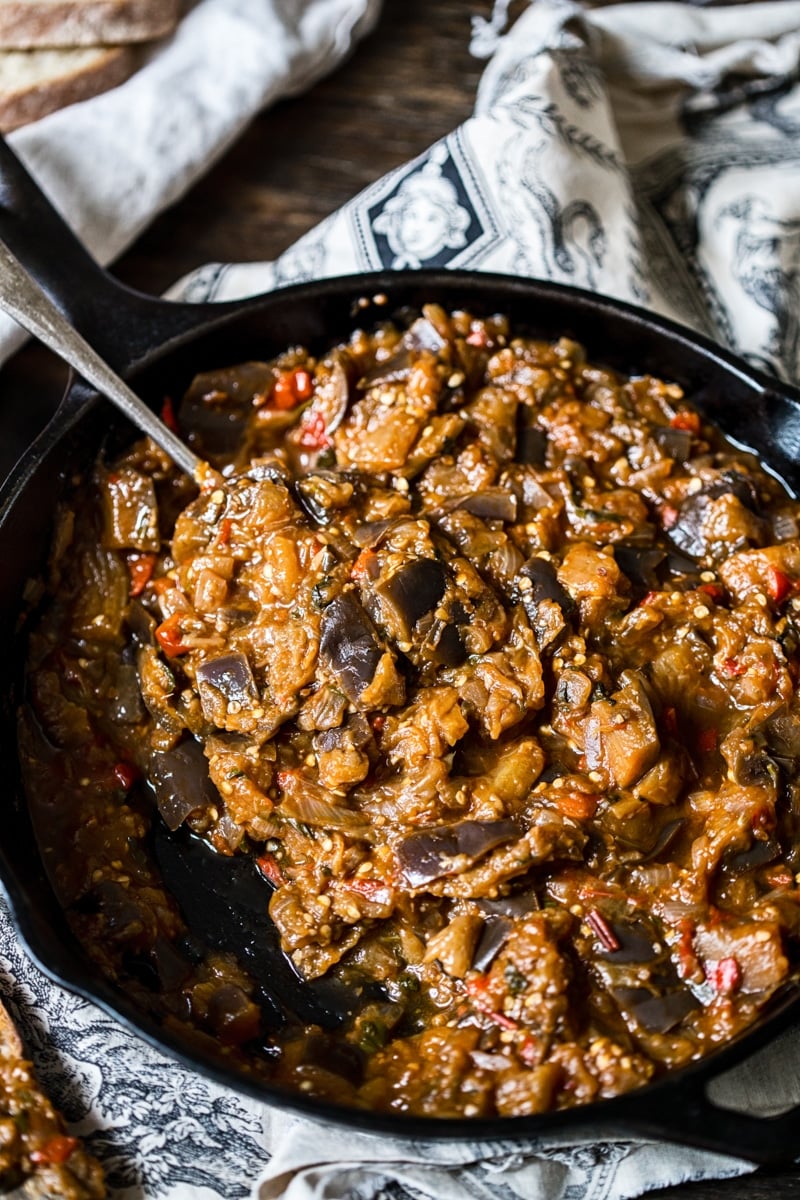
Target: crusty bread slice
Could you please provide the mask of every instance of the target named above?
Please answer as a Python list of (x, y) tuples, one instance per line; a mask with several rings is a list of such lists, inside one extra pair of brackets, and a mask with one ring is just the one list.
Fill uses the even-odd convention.
[(64, 49), (18, 50), (0, 51), (0, 131), (6, 133), (20, 126), (41, 118), (58, 109), (96, 95), (121, 83), (137, 68), (139, 57), (134, 46), (97, 46)]
[(0, 48), (70, 47), (147, 41), (166, 35), (176, 26), (180, 12), (181, 0), (0, 0)]

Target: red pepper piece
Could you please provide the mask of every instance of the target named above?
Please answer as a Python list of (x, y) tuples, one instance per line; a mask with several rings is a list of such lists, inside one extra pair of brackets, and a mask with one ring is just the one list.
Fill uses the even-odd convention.
[(280, 373), (274, 385), (270, 401), (271, 407), (284, 411), (290, 410), (311, 397), (314, 389), (312, 377), (306, 369), (298, 368), (292, 371)]
[(727, 957), (716, 962), (707, 964), (706, 975), (708, 980), (720, 995), (730, 995), (735, 991), (741, 981), (741, 968), (735, 957)]
[(394, 898), (394, 894), (390, 885), (386, 880), (374, 877), (354, 876), (342, 880), (343, 886), (348, 890), (353, 892), (376, 904), (385, 905), (391, 904)]
[(163, 651), (172, 658), (188, 652), (190, 648), (182, 643), (182, 632), (180, 626), (181, 613), (174, 613), (156, 628), (155, 635)]
[(660, 510), (660, 516), (662, 527), (666, 530), (671, 529), (676, 523), (679, 517), (679, 511), (673, 506), (665, 503)]
[(503, 1013), (491, 1008), (492, 999), (488, 993), (489, 981), (488, 973), (474, 977), (467, 981), (466, 988), (467, 992), (472, 998), (478, 1010), (494, 1023), (506, 1030), (514, 1031), (519, 1028), (518, 1022), (508, 1017)]
[(119, 761), (114, 765), (113, 772), (115, 779), (127, 793), (136, 781), (139, 775), (137, 768), (132, 764), (123, 761)]
[(701, 592), (716, 603), (720, 602), (724, 599), (725, 593), (724, 589), (721, 585), (714, 583), (705, 583), (699, 585), (696, 590)]
[(173, 402), (171, 397), (166, 397), (163, 402), (161, 410), (161, 418), (165, 425), (175, 434), (179, 434), (179, 426)]
[(530, 1067), (537, 1065), (540, 1059), (541, 1051), (536, 1039), (530, 1036), (526, 1036), (522, 1044), (518, 1049), (519, 1056), (526, 1065)]
[(519, 1026), (518, 1022), (502, 1013), (495, 1010), (490, 1010), (486, 1014), (491, 1021), (506, 1030), (513, 1031), (517, 1030)]
[(699, 982), (702, 977), (694, 947), (694, 940), (695, 926), (688, 918), (684, 918), (679, 923), (680, 938), (677, 944), (678, 964), (678, 973), (682, 979), (692, 979)]
[(474, 347), (485, 348), (488, 344), (488, 336), (484, 328), (478, 328), (472, 330), (465, 339), (466, 343)]
[(377, 562), (377, 557), (374, 550), (369, 549), (365, 549), (360, 552), (351, 569), (351, 578), (360, 581), (373, 577), (371, 569)]
[(620, 950), (620, 943), (612, 928), (598, 910), (593, 909), (586, 916), (586, 922), (604, 947), (609, 952)]
[(721, 666), (721, 670), (724, 675), (730, 678), (734, 678), (740, 676), (746, 672), (746, 666), (739, 660), (735, 658), (729, 658), (724, 660)]
[(42, 1147), (32, 1151), (30, 1157), (33, 1162), (39, 1164), (57, 1165), (65, 1163), (70, 1157), (79, 1144), (77, 1138), (64, 1135), (57, 1135), (52, 1138)]
[(676, 737), (678, 733), (678, 726), (676, 710), (674, 706), (665, 706), (662, 712), (662, 719), (665, 731), (670, 737)]
[(304, 415), (300, 426), (299, 441), (304, 448), (313, 449), (327, 449), (332, 443), (326, 431), (325, 421), (321, 413), (308, 411)]
[(489, 985), (489, 977), (487, 973), (474, 976), (466, 982), (466, 990), (469, 995), (477, 999), (484, 998)]
[(127, 563), (131, 581), (129, 595), (135, 597), (141, 594), (151, 579), (156, 561), (156, 554), (144, 552), (133, 552), (128, 555)]
[(591, 819), (595, 816), (599, 801), (599, 796), (591, 793), (583, 793), (578, 791), (572, 792), (561, 790), (553, 790), (552, 797), (557, 807), (562, 814), (576, 820), (584, 820)]
[(639, 603), (639, 607), (650, 605), (659, 599), (663, 593), (659, 591), (648, 591)]
[(265, 854), (255, 860), (259, 869), (264, 876), (278, 888), (287, 881), (279, 864), (273, 855), (269, 854)]
[(781, 604), (794, 588), (794, 582), (782, 571), (771, 564), (767, 569), (765, 583), (767, 592), (771, 600), (776, 604)]
[(681, 410), (671, 419), (670, 424), (672, 428), (689, 432), (694, 435), (699, 434), (701, 429), (701, 419), (697, 412), (690, 410)]
[(312, 397), (314, 390), (314, 384), (313, 379), (309, 371), (304, 368), (297, 368), (293, 374), (293, 385), (295, 394), (300, 402), (304, 402), (308, 400)]

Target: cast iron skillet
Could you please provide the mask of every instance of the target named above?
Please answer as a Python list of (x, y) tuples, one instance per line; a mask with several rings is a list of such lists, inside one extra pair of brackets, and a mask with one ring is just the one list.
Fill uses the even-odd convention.
[[(284, 345), (301, 343), (317, 349), (399, 309), (433, 300), (479, 313), (506, 312), (517, 326), (544, 337), (567, 335), (585, 344), (592, 359), (629, 373), (650, 372), (677, 381), (730, 436), (752, 449), (794, 490), (800, 490), (800, 392), (763, 376), (703, 338), (633, 308), (580, 291), (525, 279), (442, 271), (389, 273), (322, 281), (233, 304), (200, 306), (164, 303), (126, 289), (97, 267), (5, 145), (0, 143), (0, 234), (87, 338), (155, 407), (166, 394), (179, 395), (195, 372), (277, 353)], [(14, 713), (21, 694), (22, 633), (15, 637), (25, 583), (41, 573), (46, 557), (54, 508), (65, 480), (90, 465), (102, 444), (123, 445), (134, 432), (111, 408), (74, 377), (48, 426), (19, 461), (0, 493), (0, 618), (7, 646), (0, 669), (0, 746), (6, 779), (0, 803), (0, 873), (21, 935), (36, 963), (55, 981), (92, 1000), (153, 1045), (195, 1070), (267, 1102), (363, 1131), (413, 1138), (515, 1142), (541, 1138), (648, 1136), (685, 1142), (767, 1163), (794, 1158), (800, 1126), (800, 1105), (770, 1120), (721, 1109), (708, 1098), (705, 1086), (722, 1072), (755, 1052), (800, 1018), (800, 991), (787, 990), (746, 1034), (703, 1061), (626, 1096), (567, 1111), (531, 1117), (441, 1121), (351, 1110), (269, 1087), (185, 1044), (136, 1008), (97, 973), (73, 937), (43, 868), (17, 767)], [(222, 931), (238, 926), (233, 941), (256, 937), (236, 886), (197, 890), (198, 872), (189, 872), (195, 893), (187, 896), (187, 871), (179, 850), (167, 855), (166, 879), (189, 909), (211, 910)], [(264, 972), (286, 970), (274, 941), (262, 946)], [(325, 1004), (296, 981), (288, 1003)], [(382, 294), (388, 303), (358, 308), (357, 301)]]

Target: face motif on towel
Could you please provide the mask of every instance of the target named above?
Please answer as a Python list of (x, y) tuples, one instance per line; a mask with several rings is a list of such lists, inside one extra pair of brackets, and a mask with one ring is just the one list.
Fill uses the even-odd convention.
[(373, 222), (375, 231), (384, 234), (395, 257), (391, 264), (393, 268), (418, 268), (446, 249), (455, 249), (466, 245), (466, 235), (471, 219), (469, 211), (460, 204), (457, 191), (453, 183), (442, 174), (441, 158), (432, 156), (422, 169), (406, 178)]

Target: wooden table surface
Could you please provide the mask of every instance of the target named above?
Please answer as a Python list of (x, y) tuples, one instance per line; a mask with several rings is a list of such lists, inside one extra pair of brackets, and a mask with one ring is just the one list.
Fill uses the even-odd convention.
[[(158, 218), (113, 268), (123, 281), (144, 291), (159, 293), (183, 273), (208, 261), (273, 259), (300, 235), (366, 185), (413, 156), (460, 122), (470, 111), (483, 64), (469, 56), (470, 16), (491, 12), (490, 0), (387, 0), (379, 27), (343, 68), (302, 97), (285, 102), (259, 116), (229, 152), (182, 201)], [(36, 435), (57, 400), (67, 373), (49, 353), (29, 345), (0, 370), (0, 474), (11, 468), (19, 443)], [(783, 1200), (800, 1197), (800, 1168), (761, 1170), (747, 1178), (685, 1185), (648, 1194), (655, 1200)]]

